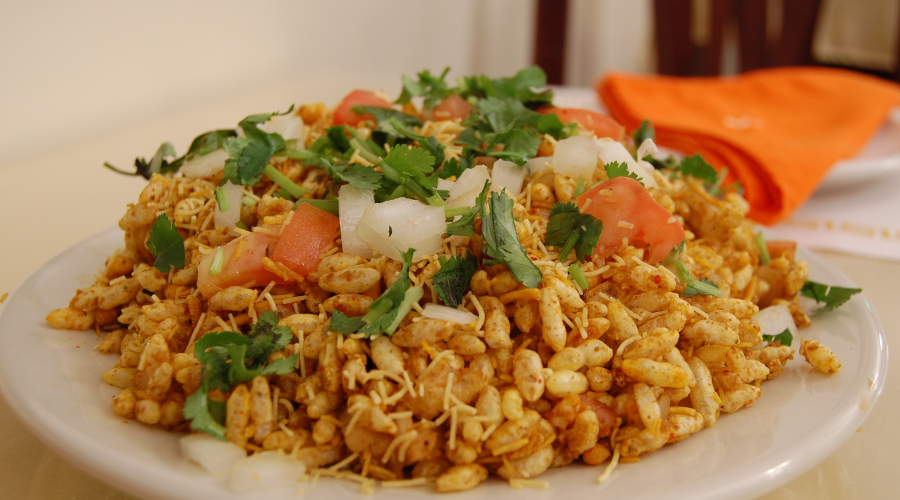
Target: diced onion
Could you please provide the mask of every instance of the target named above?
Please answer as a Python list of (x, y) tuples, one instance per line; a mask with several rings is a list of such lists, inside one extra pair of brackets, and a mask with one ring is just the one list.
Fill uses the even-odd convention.
[(556, 172), (578, 179), (580, 178), (588, 182), (592, 179), (597, 164), (598, 154), (598, 148), (593, 138), (586, 136), (575, 136), (558, 142), (551, 160)]
[(181, 454), (187, 459), (196, 463), (215, 476), (222, 476), (226, 474), (234, 463), (246, 457), (246, 452), (240, 447), (228, 441), (222, 441), (208, 434), (202, 433), (185, 436), (180, 439)]
[(238, 460), (232, 464), (228, 478), (228, 485), (230, 489), (239, 493), (247, 493), (267, 489), (282, 488), (292, 486), (296, 486), (298, 482), (306, 472), (306, 466), (303, 462), (288, 455), (279, 454), (278, 451), (266, 451)]
[(442, 237), (446, 230), (444, 207), (430, 206), (409, 198), (398, 198), (382, 203), (376, 203), (365, 208), (357, 226), (357, 235), (373, 249), (394, 260), (400, 260), (400, 252), (412, 248), (416, 249), (412, 261), (421, 260), (424, 256), (439, 253), (442, 248)]
[(442, 190), (449, 191), (456, 183), (456, 181), (452, 181), (440, 178), (439, 178), (437, 182), (437, 188), (438, 190)]
[(304, 144), (303, 137), (303, 122), (301, 117), (292, 114), (283, 116), (274, 116), (268, 120), (265, 124), (258, 125), (259, 128), (268, 133), (278, 133), (285, 141), (292, 140), (297, 140), (294, 149), (303, 149)]
[(781, 333), (786, 329), (790, 330), (792, 336), (796, 336), (797, 332), (797, 327), (794, 321), (789, 308), (785, 305), (772, 305), (761, 310), (751, 318), (760, 326), (760, 333), (763, 335), (777, 335)]
[(605, 165), (612, 162), (616, 162), (627, 165), (629, 172), (633, 173), (642, 178), (643, 185), (648, 188), (657, 186), (653, 176), (654, 169), (649, 163), (635, 160), (622, 143), (609, 139), (596, 139), (595, 143), (599, 152), (599, 156)]
[(451, 208), (460, 207), (467, 207), (474, 206), (476, 198), (484, 187), (485, 182), (491, 179), (486, 165), (478, 165), (464, 171), (454, 185), (449, 188), (449, 197), (446, 201), (446, 205)]
[(366, 208), (375, 203), (373, 191), (360, 189), (349, 185), (340, 186), (338, 201), (343, 252), (369, 258), (374, 256), (373, 249), (357, 234), (357, 225)]
[(214, 175), (223, 170), (226, 161), (229, 157), (228, 153), (222, 149), (218, 149), (203, 156), (195, 156), (189, 160), (185, 161), (180, 170), (186, 177), (191, 178), (209, 177)]
[(528, 161), (532, 176), (533, 175), (537, 174), (547, 169), (547, 165), (548, 163), (552, 164), (553, 156), (546, 156), (544, 157), (536, 157), (528, 160)]
[(229, 181), (220, 187), (224, 188), (225, 196), (228, 202), (228, 210), (224, 211), (220, 211), (217, 203), (214, 218), (214, 223), (217, 228), (232, 228), (240, 219), (241, 201), (244, 196), (243, 192), (244, 190), (243, 186), (233, 184)]
[(522, 186), (526, 173), (526, 169), (512, 162), (501, 159), (495, 162), (492, 168), (491, 176), (492, 182), (490, 190), (500, 192), (503, 188), (515, 198), (519, 197), (522, 191)]
[(437, 319), (441, 319), (457, 323), (463, 325), (469, 324), (478, 320), (479, 317), (468, 311), (456, 309), (447, 306), (431, 303), (427, 303), (423, 310), (422, 315), (429, 318)]

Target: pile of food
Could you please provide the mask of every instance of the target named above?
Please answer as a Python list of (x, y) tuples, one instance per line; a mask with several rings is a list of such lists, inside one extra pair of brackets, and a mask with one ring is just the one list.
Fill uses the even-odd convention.
[[(303, 473), (357, 480), (364, 488), (430, 484), (439, 491), (464, 491), (497, 474), (517, 487), (543, 485), (535, 476), (578, 460), (597, 466), (602, 482), (618, 464), (684, 439), (761, 398), (763, 382), (777, 376), (794, 354), (792, 338), (811, 321), (797, 299), (801, 292), (833, 308), (858, 291), (809, 283), (807, 263), (796, 259), (794, 243), (763, 240), (737, 185), (723, 186), (724, 176), (698, 157), (658, 159), (651, 126), (644, 125), (630, 136), (611, 118), (589, 110), (555, 108), (540, 69), (528, 68), (510, 78), (466, 77), (449, 84), (445, 74), (403, 78), (403, 92), (394, 103), (378, 93), (354, 90), (334, 109), (314, 103), (280, 113), (247, 116), (237, 127), (201, 134), (181, 158), (165, 143), (151, 160), (137, 159), (135, 168), (150, 182), (118, 223), (125, 232), (125, 246), (109, 257), (90, 287), (77, 291), (69, 306), (49, 313), (52, 327), (97, 331), (100, 352), (120, 357), (102, 379), (123, 390), (111, 402), (115, 414), (176, 432), (195, 431), (182, 441), (185, 454), (214, 473), (229, 473), (229, 483), (240, 492), (294, 483)], [(800, 351), (814, 368), (834, 374), (841, 365), (831, 351), (816, 341), (804, 341)]]

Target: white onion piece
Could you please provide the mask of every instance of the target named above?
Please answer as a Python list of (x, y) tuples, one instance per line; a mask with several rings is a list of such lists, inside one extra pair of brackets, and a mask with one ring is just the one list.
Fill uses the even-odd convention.
[(223, 186), (228, 203), (228, 211), (220, 211), (217, 202), (215, 208), (214, 223), (217, 228), (233, 228), (240, 219), (240, 214), (242, 201), (244, 194), (243, 186), (233, 184), (229, 181)]
[(180, 439), (181, 452), (183, 457), (200, 465), (203, 469), (216, 476), (222, 476), (228, 472), (232, 465), (239, 460), (246, 458), (246, 452), (240, 447), (229, 441), (222, 441), (210, 435), (202, 433), (185, 436)]
[(593, 138), (588, 136), (575, 136), (558, 142), (551, 160), (555, 172), (569, 176), (575, 179), (583, 178), (585, 182), (591, 181), (597, 165), (598, 153), (597, 146)]
[(526, 173), (526, 169), (512, 162), (504, 160), (497, 160), (493, 166), (491, 174), (492, 181), (491, 186), (492, 191), (500, 192), (503, 188), (515, 198), (519, 197), (522, 191), (522, 186)]
[(778, 335), (788, 328), (794, 337), (797, 333), (797, 328), (790, 311), (788, 307), (784, 305), (773, 305), (761, 310), (751, 318), (760, 326), (760, 333), (763, 335)]
[(185, 161), (180, 170), (186, 177), (191, 178), (209, 177), (216, 174), (224, 168), (225, 163), (229, 156), (225, 150), (220, 148), (205, 155), (199, 156), (195, 156), (189, 160)]
[(536, 157), (528, 160), (529, 165), (532, 176), (533, 175), (537, 174), (547, 169), (547, 164), (550, 163), (552, 164), (553, 156), (547, 156), (545, 157)]
[(344, 185), (340, 187), (338, 199), (342, 246), (343, 252), (369, 258), (374, 256), (373, 250), (357, 233), (357, 226), (365, 208), (375, 203), (373, 191), (360, 189), (349, 185)]
[(365, 208), (357, 226), (357, 235), (367, 243), (371, 248), (392, 259), (401, 260), (400, 251), (416, 248), (412, 261), (417, 261), (427, 255), (438, 253), (442, 248), (441, 241), (446, 229), (444, 208), (426, 205), (410, 198), (400, 198), (381, 203), (376, 203)]
[(450, 181), (445, 179), (439, 178), (437, 182), (437, 189), (440, 190), (444, 190), (449, 191), (456, 183), (456, 181)]
[(427, 303), (423, 310), (422, 315), (429, 318), (437, 319), (441, 319), (457, 323), (463, 325), (467, 325), (478, 320), (479, 317), (468, 311), (456, 309), (450, 307), (431, 303)]
[(306, 471), (305, 463), (288, 455), (281, 455), (276, 451), (266, 451), (239, 460), (232, 465), (228, 477), (228, 485), (230, 489), (239, 493), (247, 493), (267, 489), (282, 488), (296, 485)]
[(652, 139), (647, 139), (642, 142), (637, 151), (637, 158), (643, 158), (649, 155), (654, 155), (658, 154), (659, 150), (655, 143)]
[(303, 137), (303, 128), (304, 124), (301, 117), (294, 115), (287, 115), (285, 116), (274, 116), (268, 120), (265, 124), (258, 125), (259, 128), (268, 133), (278, 133), (285, 141), (292, 140), (297, 140), (295, 149), (303, 149), (304, 144)]
[(596, 139), (595, 143), (599, 152), (600, 159), (606, 164), (613, 162), (627, 165), (629, 172), (637, 174), (641, 178), (645, 188), (658, 187), (653, 177), (653, 166), (646, 162), (639, 162), (634, 159), (623, 144), (613, 140), (605, 139)]
[(476, 198), (483, 188), (486, 181), (490, 180), (490, 175), (485, 165), (478, 165), (464, 171), (456, 182), (449, 190), (449, 197), (446, 201), (446, 205), (451, 208), (458, 207), (467, 207), (474, 206)]

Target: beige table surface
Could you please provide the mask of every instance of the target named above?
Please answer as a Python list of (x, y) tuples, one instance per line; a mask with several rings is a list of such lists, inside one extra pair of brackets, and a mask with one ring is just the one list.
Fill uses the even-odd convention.
[[(247, 114), (279, 110), (294, 101), (334, 103), (355, 86), (385, 89), (392, 96), (398, 90), (397, 79), (370, 77), (364, 80), (320, 77), (292, 79), (266, 84), (221, 102), (206, 103), (138, 127), (133, 127), (63, 150), (39, 155), (18, 164), (0, 167), (0, 212), (4, 236), (0, 248), (0, 295), (10, 291), (32, 271), (56, 254), (96, 232), (115, 225), (124, 212), (126, 204), (135, 201), (144, 184), (143, 179), (118, 176), (100, 166), (106, 160), (126, 169), (137, 155), (151, 157), (161, 141), (170, 140), (179, 152), (184, 151), (190, 140), (201, 131), (232, 126)], [(832, 455), (795, 480), (760, 498), (771, 500), (813, 499), (818, 500), (857, 498), (871, 500), (886, 500), (900, 497), (900, 477), (895, 463), (900, 457), (900, 435), (896, 423), (900, 408), (900, 395), (896, 391), (900, 370), (890, 369), (882, 397), (864, 425)], [(131, 499), (135, 498), (90, 476), (49, 449), (18, 421), (5, 402), (0, 399), (0, 500), (64, 499), (69, 500)], [(897, 348), (900, 331), (900, 295), (895, 288), (900, 281), (900, 262), (888, 262), (827, 252), (819, 253), (863, 288), (882, 321), (890, 348)]]

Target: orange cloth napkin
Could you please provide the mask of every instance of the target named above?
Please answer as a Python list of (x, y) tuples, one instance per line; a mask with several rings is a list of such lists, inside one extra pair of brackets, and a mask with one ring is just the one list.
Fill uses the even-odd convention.
[(754, 71), (735, 77), (691, 78), (613, 74), (597, 81), (596, 87), (611, 115), (630, 130), (636, 129), (644, 119), (649, 119), (656, 129), (657, 144), (692, 155), (699, 152), (715, 168), (727, 167), (741, 182), (751, 206), (750, 217), (765, 224), (773, 224), (785, 218), (812, 194), (832, 165), (858, 153), (884, 122), (891, 107), (900, 105), (900, 85), (845, 70), (810, 67), (792, 67)]

